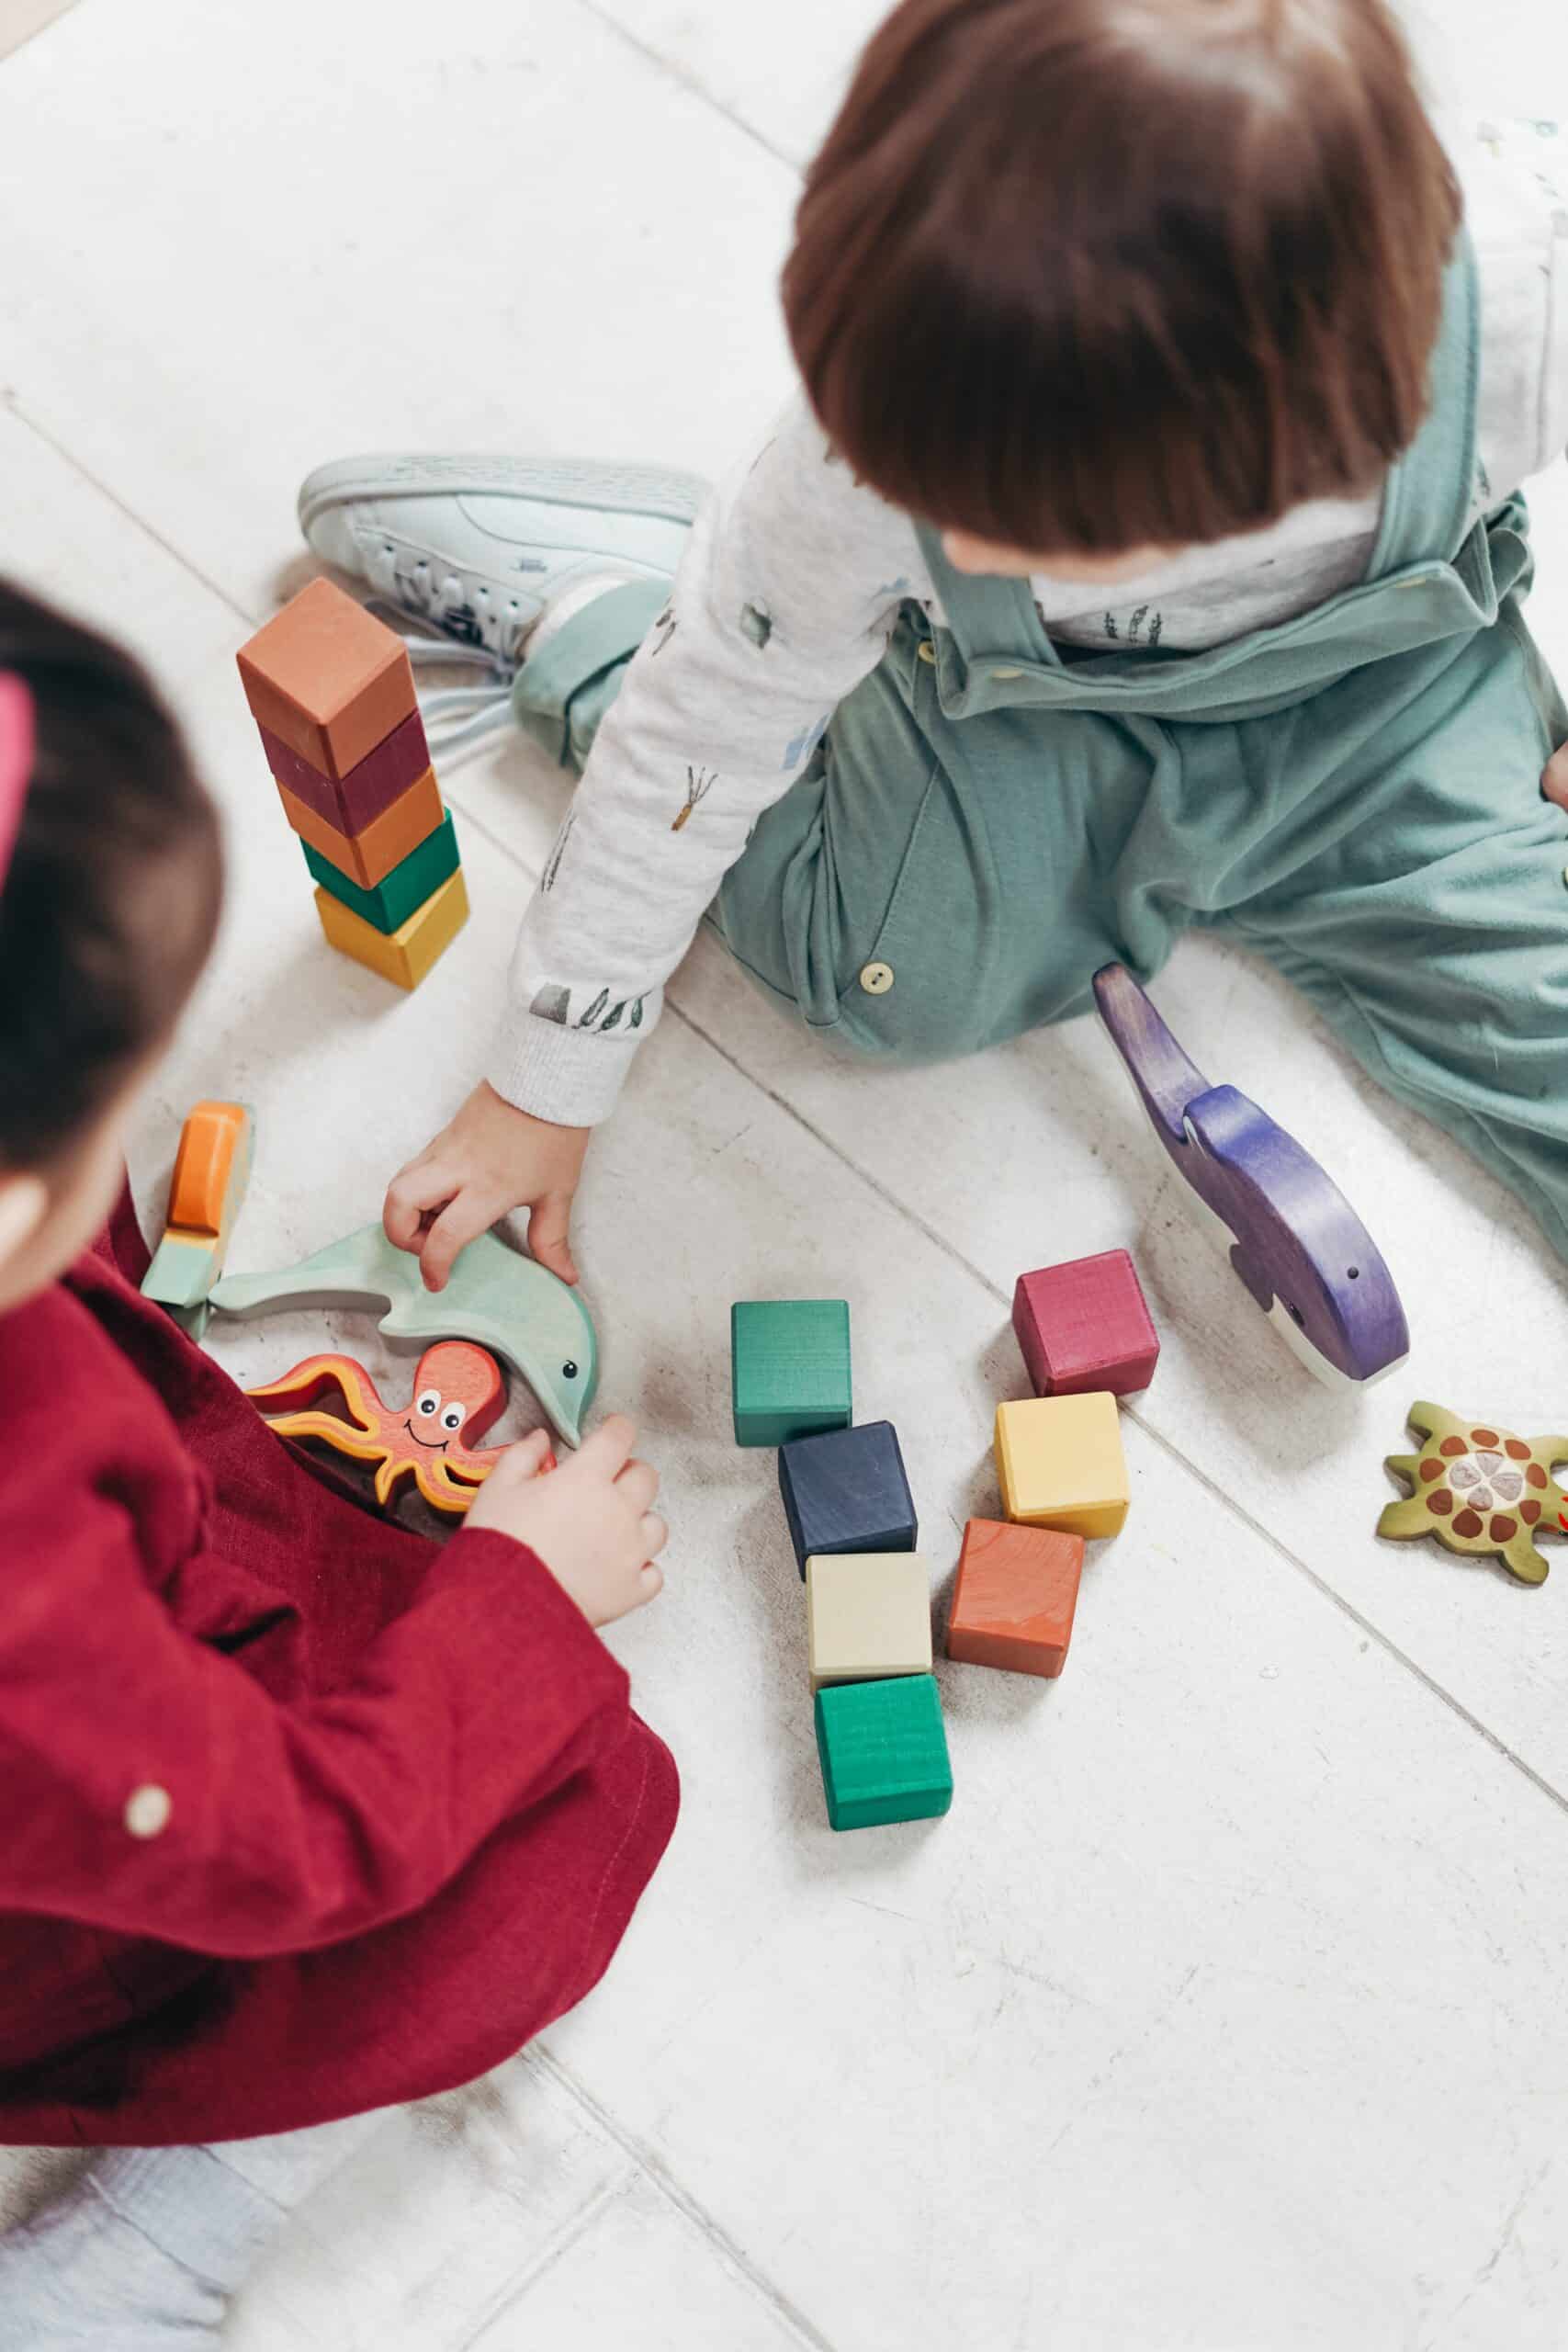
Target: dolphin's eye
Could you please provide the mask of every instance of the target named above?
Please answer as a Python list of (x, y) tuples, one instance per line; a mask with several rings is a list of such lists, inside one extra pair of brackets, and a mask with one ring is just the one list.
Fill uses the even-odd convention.
[(431, 1389), (421, 1393), (415, 1402), (415, 1410), (423, 1418), (433, 1418), (440, 1409), (442, 1399), (440, 1392)]
[(569, 1360), (562, 1365), (562, 1375), (568, 1379), (575, 1379), (578, 1375), (578, 1367), (575, 1362)]
[(461, 1428), (466, 1418), (467, 1409), (461, 1403), (452, 1402), (446, 1404), (441, 1414), (441, 1426), (449, 1432), (455, 1434)]

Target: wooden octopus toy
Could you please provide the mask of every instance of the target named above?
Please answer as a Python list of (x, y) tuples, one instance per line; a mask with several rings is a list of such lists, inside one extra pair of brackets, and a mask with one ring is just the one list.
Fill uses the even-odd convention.
[[(478, 1488), (500, 1459), (504, 1448), (477, 1449), (467, 1441), (482, 1437), (504, 1410), (507, 1392), (498, 1363), (487, 1351), (468, 1341), (444, 1341), (427, 1349), (417, 1363), (412, 1401), (397, 1408), (383, 1402), (368, 1373), (354, 1360), (334, 1353), (311, 1356), (275, 1383), (247, 1391), (279, 1436), (317, 1439), (347, 1457), (377, 1464), (374, 1490), (378, 1504), (389, 1508), (409, 1481), (434, 1509), (457, 1515), (468, 1510)], [(555, 1468), (555, 1455), (547, 1453), (542, 1468)], [(339, 1409), (321, 1408), (335, 1395)]]

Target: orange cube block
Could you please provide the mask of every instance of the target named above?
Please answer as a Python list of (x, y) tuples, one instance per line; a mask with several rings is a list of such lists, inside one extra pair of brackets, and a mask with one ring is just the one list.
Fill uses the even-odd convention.
[(1043, 1528), (976, 1520), (966, 1526), (946, 1642), (947, 1656), (955, 1660), (1050, 1679), (1061, 1674), (1070, 1642), (1084, 1555), (1084, 1540), (1078, 1535)]
[(263, 726), (326, 779), (341, 780), (417, 709), (408, 652), (399, 636), (329, 580), (320, 577), (310, 582), (241, 649), (237, 658), (243, 687), (253, 716)]

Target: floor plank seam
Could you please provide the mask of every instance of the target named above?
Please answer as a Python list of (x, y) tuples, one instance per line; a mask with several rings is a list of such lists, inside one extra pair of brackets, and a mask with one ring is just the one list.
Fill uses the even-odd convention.
[(248, 635), (260, 622), (189, 557), (171, 542), (36, 419), (24, 406), (14, 392), (0, 393), (6, 411), (67, 466), (83, 482), (107, 500), (121, 516), (212, 594), (244, 625)]
[(607, 2109), (540, 2042), (527, 2052), (525, 2063), (547, 2075), (632, 2161), (654, 2190), (700, 2233), (727, 2267), (766, 2304), (783, 2326), (812, 2352), (837, 2352), (837, 2347), (775, 2284), (673, 2175), (665, 2164)]
[(491, 2297), (480, 2312), (447, 2347), (447, 2352), (470, 2352), (500, 2317), (521, 2303), (540, 2279), (581, 2241), (609, 2208), (626, 2194), (637, 2177), (635, 2165), (629, 2164), (602, 2186), (575, 2211), (524, 2268)]
[(800, 162), (775, 146), (771, 140), (694, 75), (637, 35), (598, 4), (600, 0), (579, 0), (584, 11), (656, 70), (664, 78), (700, 101), (774, 161), (782, 164), (797, 182), (803, 175)]

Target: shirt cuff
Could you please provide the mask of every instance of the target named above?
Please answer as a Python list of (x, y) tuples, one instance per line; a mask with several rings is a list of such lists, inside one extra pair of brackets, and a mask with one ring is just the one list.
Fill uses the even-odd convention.
[(531, 1013), (513, 1012), (495, 1041), (486, 1075), (501, 1097), (535, 1117), (561, 1125), (586, 1127), (603, 1123), (614, 1111), (641, 1038), (648, 1035), (652, 1023), (627, 1036), (605, 1035), (570, 1028)]

